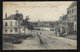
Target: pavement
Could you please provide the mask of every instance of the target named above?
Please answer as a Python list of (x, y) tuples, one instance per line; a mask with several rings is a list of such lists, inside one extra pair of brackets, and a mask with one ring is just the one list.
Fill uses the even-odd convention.
[(37, 36), (36, 34), (34, 38), (29, 38), (25, 40), (24, 40), (22, 44), (16, 44), (14, 45), (16, 50), (56, 50), (59, 49), (57, 50), (61, 49), (59, 50), (64, 49), (72, 49), (70, 50), (75, 49), (77, 49), (77, 40), (66, 39), (66, 38), (54, 36), (52, 35), (42, 34), (38, 34)]

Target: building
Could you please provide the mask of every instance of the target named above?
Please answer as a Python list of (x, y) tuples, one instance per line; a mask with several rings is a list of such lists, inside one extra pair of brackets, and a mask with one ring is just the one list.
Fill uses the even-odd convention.
[(58, 36), (62, 36), (67, 34), (67, 30), (68, 26), (67, 21), (67, 14), (66, 14), (62, 16), (61, 16), (59, 20), (58, 20), (56, 25), (55, 26), (55, 32)]
[(72, 2), (72, 3), (67, 9), (68, 22), (68, 33), (78, 32), (77, 31), (77, 1), (76, 1)]
[(61, 23), (60, 21), (62, 31), (60, 32), (63, 34), (67, 34), (67, 30), (68, 26), (67, 21), (67, 15), (68, 14), (62, 16), (62, 18)]
[(39, 21), (38, 19), (38, 23), (37, 21), (35, 25), (33, 22), (34, 27), (32, 27), (36, 30), (40, 30), (47, 31), (53, 31), (54, 29), (55, 22), (49, 21)]
[(8, 18), (6, 13), (5, 16), (7, 18), (3, 19), (3, 34), (19, 34), (20, 32), (19, 27), (18, 29), (19, 25), (18, 20), (17, 22), (14, 18), (15, 15), (10, 15)]
[[(7, 17), (7, 14), (5, 14), (5, 19), (3, 19), (3, 34), (23, 34), (24, 32), (23, 28), (20, 24), (20, 23), (22, 21), (23, 17), (23, 15), (17, 11), (16, 10), (16, 14), (11, 15)], [(26, 34), (28, 29), (26, 27), (25, 32)], [(17, 17), (20, 17), (21, 20), (20, 22), (19, 20), (19, 18)]]

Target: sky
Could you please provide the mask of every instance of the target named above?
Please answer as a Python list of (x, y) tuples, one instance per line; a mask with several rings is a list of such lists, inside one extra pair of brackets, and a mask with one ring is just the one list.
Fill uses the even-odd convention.
[(65, 15), (67, 13), (67, 9), (73, 1), (45, 1), (41, 2), (39, 1), (33, 2), (29, 1), (31, 2), (27, 1), (29, 2), (3, 2), (3, 20), (5, 18), (5, 14), (6, 12), (8, 17), (9, 16), (16, 13), (16, 10), (18, 10), (20, 14), (21, 12), (23, 15), (24, 20), (26, 16), (29, 16), (30, 20), (30, 21), (35, 22), (33, 21), (38, 21), (38, 19), (41, 21), (57, 21), (60, 17), (61, 16)]

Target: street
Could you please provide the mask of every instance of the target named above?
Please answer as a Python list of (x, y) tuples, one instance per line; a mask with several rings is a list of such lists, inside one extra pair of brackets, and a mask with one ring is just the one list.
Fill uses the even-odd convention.
[(43, 34), (39, 34), (35, 35), (35, 37), (26, 39), (27, 40), (24, 40), (22, 44), (18, 44), (17, 46), (17, 44), (13, 46), (15, 46), (15, 49), (20, 50), (34, 50), (37, 49), (35, 50), (42, 49), (40, 50), (45, 49), (49, 50), (52, 49), (77, 49), (77, 41), (75, 40), (68, 39), (61, 37), (59, 37), (51, 35), (45, 34), (47, 35)]

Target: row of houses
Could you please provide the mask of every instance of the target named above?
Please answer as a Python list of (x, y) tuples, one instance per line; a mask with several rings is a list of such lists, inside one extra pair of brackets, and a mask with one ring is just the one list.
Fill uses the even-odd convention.
[(69, 7), (68, 7), (66, 12), (68, 13), (62, 16), (60, 16), (60, 18), (57, 22), (55, 26), (55, 31), (57, 32), (54, 32), (60, 35), (61, 35), (65, 34), (63, 35), (70, 34), (77, 34), (77, 2), (75, 1), (73, 2), (72, 3)]
[(33, 26), (34, 30), (38, 30), (47, 31), (54, 31), (56, 29), (54, 28), (55, 22), (53, 21), (43, 21), (37, 20), (39, 21), (35, 23), (37, 24), (33, 24)]

